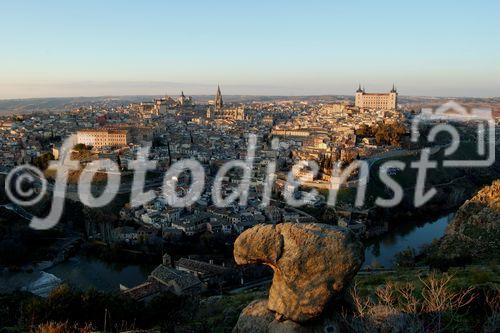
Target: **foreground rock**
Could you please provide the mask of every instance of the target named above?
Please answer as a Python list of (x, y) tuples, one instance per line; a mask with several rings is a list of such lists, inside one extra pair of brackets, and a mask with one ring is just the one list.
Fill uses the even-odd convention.
[(234, 329), (233, 328), (233, 333), (245, 333), (249, 332), (256, 333), (326, 333), (340, 332), (340, 328), (338, 324), (338, 318), (323, 319), (304, 324), (300, 324), (290, 320), (278, 321), (280, 320), (275, 319), (274, 313), (267, 308), (267, 299), (252, 301), (242, 312)]
[[(246, 231), (239, 236), (234, 245), (234, 254), (236, 262), (241, 265), (262, 263), (271, 267), (274, 271), (274, 276), (267, 303), (267, 309), (273, 311), (277, 319), (281, 321), (288, 320), (298, 323), (303, 323), (319, 317), (327, 305), (331, 304), (334, 299), (342, 297), (344, 289), (351, 281), (363, 263), (364, 255), (362, 245), (348, 229), (321, 224), (309, 224), (285, 223), (276, 225), (259, 225)], [(246, 312), (257, 311), (252, 307)], [(258, 310), (263, 311), (261, 302)], [(268, 320), (267, 313), (264, 320)], [(244, 329), (238, 332), (246, 332)]]

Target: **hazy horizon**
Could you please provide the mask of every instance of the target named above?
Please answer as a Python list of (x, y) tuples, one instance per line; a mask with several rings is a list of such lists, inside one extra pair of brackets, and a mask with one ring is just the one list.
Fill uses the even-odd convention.
[[(24, 90), (28, 93), (16, 96), (8, 97), (3, 97), (1, 92), (6, 90), (0, 84), (0, 100), (46, 99), (53, 98), (93, 98), (139, 96), (179, 96), (183, 91), (185, 95), (192, 96), (214, 96), (218, 82), (211, 85), (204, 85), (157, 82), (138, 82), (122, 85), (114, 83), (104, 84), (105, 83), (93, 84), (83, 83), (67, 84), (55, 86), (44, 86), (40, 85), (32, 86)], [(337, 92), (331, 89), (322, 89), (292, 88), (288, 89), (281, 87), (275, 87), (267, 86), (263, 88), (248, 86), (233, 86), (220, 84), (223, 95), (228, 96), (298, 97), (317, 96), (349, 96), (354, 97), (354, 93), (358, 86), (357, 84), (349, 91)], [(448, 98), (499, 98), (500, 94), (494, 95), (489, 95), (483, 94), (474, 96), (469, 94), (455, 95), (440, 95), (423, 92), (419, 94), (414, 91), (396, 86), (400, 96), (413, 97)], [(380, 85), (364, 85), (366, 92), (388, 92), (392, 86), (384, 87), (380, 87)], [(55, 87), (57, 92), (63, 92), (58, 95), (51, 95), (48, 91)], [(36, 94), (30, 94), (34, 87), (38, 87), (40, 93)], [(87, 87), (87, 93), (81, 93), (83, 85)]]

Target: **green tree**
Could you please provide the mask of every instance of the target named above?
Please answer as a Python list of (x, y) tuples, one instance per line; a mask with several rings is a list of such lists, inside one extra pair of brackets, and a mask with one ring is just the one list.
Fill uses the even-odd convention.
[(54, 160), (54, 158), (53, 154), (48, 152), (49, 153), (45, 153), (35, 158), (34, 159), (32, 163), (33, 165), (41, 170), (46, 170), (48, 167), (50, 161), (53, 160)]

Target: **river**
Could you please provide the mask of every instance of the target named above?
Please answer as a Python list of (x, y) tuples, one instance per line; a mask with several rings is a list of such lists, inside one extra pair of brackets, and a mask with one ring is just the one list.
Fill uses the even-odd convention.
[[(93, 287), (99, 290), (110, 291), (117, 291), (120, 284), (130, 287), (143, 282), (154, 267), (150, 265), (127, 265), (127, 266), (105, 263), (97, 259), (82, 257), (75, 257), (46, 271), (73, 285), (83, 289)], [(390, 233), (371, 240), (365, 250), (365, 262), (363, 266), (372, 265), (376, 262), (386, 268), (392, 267), (395, 254), (409, 247), (419, 250), (422, 245), (429, 244), (433, 240), (444, 235), (446, 227), (451, 220), (453, 213), (428, 222), (418, 223), (410, 223), (393, 228)]]
[(94, 258), (76, 256), (46, 271), (60, 278), (67, 283), (78, 288), (85, 289), (94, 287), (98, 290), (107, 291), (118, 291), (121, 284), (127, 287), (131, 287), (144, 282), (154, 267), (150, 265), (125, 265), (108, 263)]
[[(127, 287), (132, 287), (145, 281), (154, 267), (150, 265), (127, 265), (111, 264), (97, 259), (85, 257), (77, 256), (46, 270), (47, 276), (60, 279), (62, 282), (83, 290), (90, 288), (94, 288), (100, 291), (106, 291), (111, 292), (119, 290), (121, 284)], [(27, 272), (12, 272), (0, 271), (0, 292), (10, 292), (31, 285), (38, 283), (42, 277), (41, 272), (25, 273)]]
[(396, 254), (410, 247), (414, 249), (418, 252), (422, 246), (430, 243), (435, 239), (441, 238), (444, 234), (446, 228), (454, 214), (449, 214), (432, 221), (424, 223), (407, 223), (394, 227), (389, 233), (368, 241), (365, 251), (365, 261), (362, 267), (375, 266), (389, 268), (393, 267), (393, 260)]
[[(104, 262), (98, 259), (76, 256), (45, 271), (51, 276), (80, 289), (95, 288), (101, 291), (118, 291), (121, 284), (127, 287), (135, 286), (145, 281), (154, 267), (150, 265), (128, 265), (112, 264)], [(409, 223), (393, 228), (389, 234), (370, 240), (365, 250), (365, 260), (364, 267), (375, 264), (387, 268), (392, 267), (395, 254), (409, 247), (419, 250), (421, 246), (427, 244), (444, 235), (445, 229), (451, 219), (452, 215), (447, 215), (432, 221), (420, 223)], [(20, 273), (0, 272), (0, 292), (8, 292), (33, 283), (40, 278), (40, 272), (32, 273)]]

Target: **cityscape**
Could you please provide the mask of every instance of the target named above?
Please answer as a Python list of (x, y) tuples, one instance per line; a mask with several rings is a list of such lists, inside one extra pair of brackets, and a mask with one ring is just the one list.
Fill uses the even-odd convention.
[[(316, 64), (298, 62), (296, 54), (287, 59), (273, 58), (274, 38), (279, 35), (285, 50), (295, 29), (268, 35), (245, 29), (246, 17), (235, 28), (249, 44), (258, 39), (269, 50), (250, 51), (247, 67), (230, 57), (240, 51), (240, 40), (220, 42), (216, 62), (202, 37), (194, 37), (199, 53), (206, 53), (205, 70), (196, 63), (188, 70), (180, 58), (199, 59), (189, 44), (178, 45), (162, 60), (148, 53), (165, 47), (145, 43), (157, 40), (149, 35), (128, 54), (108, 62), (108, 47), (98, 48), (117, 26), (102, 25), (103, 36), (92, 37), (95, 66), (108, 78), (91, 81), (85, 76), (95, 70), (82, 57), (79, 70), (66, 71), (67, 61), (49, 60), (41, 71), (34, 71), (28, 55), (5, 56), (5, 80), (0, 78), (0, 228), (0, 332), (399, 332), (497, 332), (500, 327), (499, 259), (500, 249), (500, 133), (500, 102), (497, 59), (491, 63), (491, 77), (479, 85), (482, 67), (499, 49), (464, 60), (450, 48), (436, 48), (449, 58), (450, 68), (461, 60), (471, 66), (441, 77), (441, 69), (429, 74), (431, 67), (402, 70), (399, 63), (372, 60), (411, 45), (386, 50), (367, 41), (365, 64), (345, 62), (352, 75), (315, 72), (315, 66), (327, 66), (319, 55)], [(200, 12), (227, 14), (245, 10), (256, 18), (260, 9), (281, 10), (287, 18), (299, 19), (301, 10), (307, 16), (311, 9), (306, 4), (234, 5), (210, 8), (190, 3), (174, 21), (213, 24)], [(65, 44), (53, 39), (55, 52), (65, 53), (91, 33), (77, 29), (90, 8), (98, 8), (96, 3), (57, 6), (53, 2), (47, 7), (72, 13), (77, 21), (67, 23), (75, 38)], [(138, 42), (134, 31), (155, 34), (168, 29), (155, 21), (136, 18), (135, 27), (118, 24), (128, 31), (131, 42)], [(328, 46), (315, 45), (325, 33), (314, 19), (308, 17), (311, 47), (314, 52), (331, 52)], [(31, 16), (41, 4), (6, 5), (6, 14)], [(147, 5), (130, 4), (116, 10), (126, 18), (141, 14)], [(333, 5), (317, 0), (317, 9), (345, 9), (370, 11), (362, 5)], [(484, 1), (484, 8), (454, 8), (454, 12), (492, 13), (499, 6)], [(259, 58), (267, 52), (276, 69), (274, 79)], [(262, 13), (262, 26), (287, 26), (288, 21), (274, 20)], [(131, 67), (137, 66), (149, 74), (149, 66), (158, 66), (149, 83)], [(493, 26), (491, 37), (498, 35), (498, 24), (485, 20), (479, 28)], [(193, 37), (193, 26), (175, 33)], [(424, 86), (415, 70), (430, 77)], [(456, 27), (451, 19), (434, 25)], [(287, 72), (295, 70), (296, 79), (281, 71), (288, 63)], [(101, 17), (88, 16), (91, 23), (103, 22)], [(410, 22), (400, 28), (414, 33)], [(11, 35), (28, 38), (21, 29)], [(323, 29), (334, 31), (330, 23), (322, 23)], [(139, 62), (147, 52), (151, 63)], [(227, 24), (235, 23), (233, 16), (223, 18)], [(234, 36), (228, 27), (220, 36)], [(98, 10), (110, 13), (109, 3)], [(414, 59), (416, 67), (428, 60)], [(47, 21), (39, 29), (52, 29)], [(402, 16), (404, 6), (393, 10)], [(39, 74), (56, 69), (52, 76)], [(177, 3), (168, 8), (182, 11)], [(48, 18), (54, 14), (39, 8)], [(5, 39), (5, 46), (18, 44)], [(260, 74), (264, 85), (254, 80)]]

